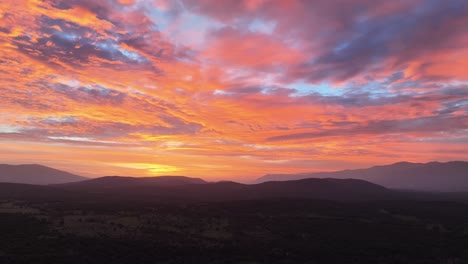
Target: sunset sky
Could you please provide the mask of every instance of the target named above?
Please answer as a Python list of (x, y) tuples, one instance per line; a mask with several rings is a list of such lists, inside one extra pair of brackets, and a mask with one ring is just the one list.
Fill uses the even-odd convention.
[(408, 0), (396, 1), (356, 0), (212, 0), (99, 0), (0, 0), (0, 163), (16, 164), (38, 163), (86, 176), (118, 175), (139, 176), (162, 175), (181, 175), (201, 177), (209, 180), (230, 179), (242, 181), (269, 173), (313, 172), (365, 167), (402, 161), (423, 162), (433, 161), (468, 160), (468, 0)]

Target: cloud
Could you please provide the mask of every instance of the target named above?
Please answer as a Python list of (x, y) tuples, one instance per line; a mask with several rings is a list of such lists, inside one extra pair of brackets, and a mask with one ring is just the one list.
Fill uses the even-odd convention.
[[(439, 1), (303, 0), (228, 0), (224, 1), (164, 0), (56, 0), (34, 1), (0, 1), (0, 155), (11, 162), (38, 160), (80, 168), (86, 163), (86, 170), (103, 175), (108, 171), (152, 175), (135, 164), (163, 164), (191, 176), (212, 175), (214, 168), (221, 177), (236, 177), (282, 171), (295, 172), (374, 165), (406, 159), (413, 161), (468, 159), (466, 148), (468, 83), (467, 2), (460, 0)], [(123, 168), (117, 164), (132, 164), (133, 168)]]
[(123, 103), (127, 96), (127, 94), (125, 93), (103, 87), (99, 85), (96, 85), (84, 87), (83, 86), (73, 87), (63, 84), (57, 84), (52, 87), (56, 93), (64, 95), (72, 100), (89, 104), (107, 104), (118, 105)]
[(206, 58), (222, 64), (234, 67), (245, 67), (252, 68), (256, 70), (283, 70), (290, 65), (302, 60), (301, 52), (290, 47), (280, 39), (276, 39), (268, 34), (236, 30), (232, 28), (227, 27), (211, 32), (209, 37), (210, 44), (204, 54)]
[(64, 63), (73, 67), (82, 67), (95, 65), (111, 67), (116, 62), (134, 67), (148, 67), (149, 61), (143, 56), (136, 52), (122, 48), (119, 42), (115, 40), (107, 38), (91, 28), (80, 26), (74, 23), (65, 21), (60, 19), (53, 19), (44, 16), (39, 19), (39, 22), (42, 26), (40, 35), (34, 40), (26, 34), (15, 38), (13, 42), (17, 47), (19, 51), (41, 61), (52, 64)]
[(447, 127), (450, 127), (453, 131), (466, 129), (468, 125), (468, 117), (466, 116), (451, 117), (437, 116), (429, 116), (410, 119), (396, 120), (378, 120), (372, 121), (362, 124), (354, 124), (350, 126), (344, 126), (338, 129), (334, 129), (322, 131), (311, 132), (292, 134), (283, 135), (271, 137), (266, 140), (271, 141), (294, 140), (312, 139), (323, 137), (329, 137), (354, 136), (364, 134), (386, 134), (405, 133), (434, 132), (440, 132), (445, 131)]
[[(235, 28), (241, 28), (259, 19), (276, 24), (275, 29), (270, 37), (290, 42), (294, 46), (302, 47), (302, 60), (289, 69), (284, 78), (288, 80), (303, 79), (310, 82), (331, 81), (346, 81), (359, 75), (377, 71), (385, 71), (389, 67), (416, 67), (417, 74), (423, 75), (427, 78), (437, 76), (423, 67), (436, 67), (440, 61), (465, 51), (467, 31), (465, 27), (468, 9), (465, 1), (455, 0), (446, 2), (436, 1), (396, 1), (383, 3), (378, 1), (259, 1), (254, 4), (249, 1), (223, 1), (223, 4), (214, 4), (210, 1), (194, 1), (186, 0), (184, 2), (188, 9), (211, 17)], [(268, 45), (260, 45), (260, 50), (269, 50)], [(456, 67), (463, 67), (464, 62), (460, 61)], [(260, 53), (257, 59), (265, 58), (264, 54)], [(249, 42), (247, 35), (243, 40)], [(277, 54), (284, 54), (278, 49)]]

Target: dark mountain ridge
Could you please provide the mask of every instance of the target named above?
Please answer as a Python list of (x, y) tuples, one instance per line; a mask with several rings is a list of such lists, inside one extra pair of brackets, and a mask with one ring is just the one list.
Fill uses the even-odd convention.
[(12, 165), (0, 164), (0, 182), (19, 183), (39, 185), (57, 184), (71, 182), (75, 182), (85, 180), (89, 179), (88, 178), (73, 174), (63, 171), (36, 164)]
[(455, 192), (459, 192), (468, 191), (468, 162), (460, 161), (452, 161), (444, 163), (439, 162), (419, 163), (401, 162), (389, 165), (377, 166), (365, 169), (347, 170), (331, 172), (302, 173), (298, 174), (269, 174), (259, 178), (254, 182), (258, 183), (272, 181), (284, 181), (311, 178), (336, 178), (343, 179), (347, 178), (360, 179), (378, 184), (388, 188), (409, 190), (424, 191)]
[(182, 176), (167, 176), (145, 177), (112, 176), (105, 176), (103, 177), (77, 182), (60, 184), (55, 186), (70, 189), (114, 189), (136, 187), (143, 187), (166, 186), (164, 187), (173, 186), (191, 184), (206, 184), (207, 182), (199, 178), (193, 178)]
[(468, 192), (468, 162), (458, 161), (443, 163), (438, 162), (420, 163), (401, 162), (389, 165), (371, 167), (367, 169), (347, 170), (342, 171), (294, 174), (272, 174), (259, 178), (256, 184), (243, 184), (232, 182), (225, 182), (209, 183), (199, 178), (193, 178), (181, 176), (137, 177), (109, 176), (93, 179), (89, 179), (62, 171), (39, 165), (0, 165), (0, 182), (21, 183), (40, 185), (50, 185), (61, 190), (86, 191), (95, 193), (110, 192), (117, 192), (125, 193), (131, 196), (140, 195), (174, 197), (204, 197), (208, 199), (224, 199), (228, 197), (236, 199), (271, 197), (294, 197), (327, 198), (351, 196), (370, 196), (371, 190), (373, 194), (384, 193), (388, 196), (389, 190), (384, 188), (419, 191), (458, 192)]
[[(85, 181), (81, 184), (36, 185), (12, 183), (0, 183), (0, 199), (13, 199), (33, 201), (51, 202), (64, 201), (84, 203), (99, 201), (115, 201), (135, 203), (182, 202), (199, 202), (248, 201), (271, 199), (308, 199), (338, 201), (379, 201), (402, 200), (429, 201), (468, 201), (468, 193), (444, 193), (406, 192), (393, 190), (362, 180), (350, 179), (316, 178), (288, 181), (267, 182), (259, 184), (244, 184), (233, 182), (196, 183), (163, 185), (159, 184), (143, 184), (140, 178), (122, 177), (105, 177), (95, 180)], [(120, 184), (108, 185), (102, 183), (110, 180)], [(129, 181), (131, 184), (122, 184)]]
[(165, 177), (143, 178), (119, 177), (114, 176), (95, 179), (75, 183), (52, 185), (56, 189), (78, 193), (108, 196), (118, 196), (123, 199), (183, 200), (198, 201), (248, 200), (278, 198), (299, 198), (333, 200), (356, 200), (389, 199), (393, 196), (393, 192), (381, 186), (361, 180), (349, 179), (307, 179), (283, 182), (269, 182), (251, 185), (232, 182), (219, 182), (209, 183), (200, 179), (183, 177)]

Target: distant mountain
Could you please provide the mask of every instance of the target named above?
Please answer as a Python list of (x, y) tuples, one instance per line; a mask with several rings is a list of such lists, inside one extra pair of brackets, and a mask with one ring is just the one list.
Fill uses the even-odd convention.
[(86, 189), (90, 190), (103, 189), (116, 189), (140, 187), (165, 186), (174, 186), (190, 184), (206, 184), (207, 182), (199, 178), (193, 178), (182, 176), (169, 176), (147, 177), (136, 177), (114, 176), (99, 177), (101, 178), (90, 179), (83, 181), (58, 185), (58, 187), (76, 189)]
[(49, 185), (47, 186), (11, 183), (0, 183), (0, 199), (20, 199), (45, 202), (66, 201), (73, 204), (77, 202), (92, 203), (97, 200), (102, 201), (109, 201), (121, 203), (126, 201), (151, 203), (156, 202), (207, 202), (276, 199), (314, 199), (336, 201), (363, 201), (394, 200), (415, 200), (468, 201), (468, 193), (443, 193), (437, 194), (421, 192), (405, 192), (392, 190), (363, 180), (350, 179), (316, 178), (288, 181), (267, 182), (258, 184), (244, 184), (233, 182), (219, 182), (211, 183), (198, 179), (183, 177), (161, 177), (143, 178), (121, 177), (113, 176), (73, 183)]
[(10, 165), (0, 164), (0, 182), (19, 183), (41, 185), (55, 184), (80, 181), (89, 179), (87, 178), (51, 168), (45, 166), (33, 164), (23, 165)]
[(72, 191), (81, 191), (105, 194), (109, 196), (117, 195), (121, 197), (129, 197), (133, 198), (144, 197), (151, 199), (182, 200), (217, 201), (228, 200), (246, 200), (276, 198), (307, 198), (333, 200), (356, 200), (389, 198), (393, 193), (381, 186), (361, 180), (347, 179), (310, 179), (282, 182), (270, 182), (252, 185), (228, 182), (207, 183), (200, 179), (181, 177), (164, 177), (142, 178), (120, 177), (106, 177), (97, 179), (68, 184), (54, 185), (54, 187)]
[(346, 178), (361, 179), (393, 189), (400, 189), (424, 191), (459, 192), (468, 191), (468, 162), (460, 161), (454, 161), (445, 163), (436, 162), (424, 163), (417, 163), (401, 162), (389, 165), (377, 166), (366, 169), (347, 170), (332, 172), (305, 173), (297, 174), (268, 174), (254, 181), (257, 183), (272, 181), (284, 181), (311, 178), (338, 178), (342, 179)]
[(190, 197), (197, 198), (215, 199), (248, 200), (275, 198), (303, 198), (333, 200), (349, 200), (386, 199), (392, 197), (392, 192), (384, 187), (368, 182), (362, 180), (348, 179), (333, 179), (329, 178), (323, 179), (318, 179), (306, 179), (282, 182), (267, 182), (259, 184), (248, 185), (231, 182), (224, 182), (205, 185), (194, 188), (179, 188), (182, 194)]

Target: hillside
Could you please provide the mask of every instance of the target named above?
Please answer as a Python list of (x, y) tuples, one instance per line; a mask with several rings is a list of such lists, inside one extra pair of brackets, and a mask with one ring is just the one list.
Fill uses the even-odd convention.
[(300, 174), (271, 174), (263, 176), (255, 181), (257, 183), (272, 181), (284, 181), (311, 178), (346, 178), (361, 179), (375, 183), (389, 188), (424, 191), (439, 191), (443, 192), (464, 191), (468, 191), (468, 162), (460, 161), (454, 161), (445, 163), (438, 162), (422, 163), (416, 163), (402, 162), (389, 165), (377, 166), (366, 169), (347, 170), (332, 172), (302, 173)]
[(40, 165), (33, 164), (21, 165), (12, 165), (0, 164), (0, 182), (17, 183), (40, 185), (56, 184), (86, 180), (89, 179), (84, 177), (48, 167)]
[(226, 182), (208, 183), (198, 179), (182, 177), (167, 177), (141, 178), (119, 177), (106, 177), (77, 183), (57, 185), (53, 186), (65, 190), (78, 191), (82, 191), (135, 198), (140, 197), (150, 197), (154, 199), (161, 198), (167, 199), (212, 201), (213, 200), (242, 200), (276, 198), (307, 198), (333, 200), (352, 200), (371, 199), (390, 198), (392, 192), (381, 186), (360, 180), (346, 179), (307, 179), (294, 181), (280, 182), (271, 182), (251, 185), (232, 182)]
[(168, 176), (146, 177), (137, 177), (115, 176), (106, 176), (104, 177), (96, 178), (78, 182), (61, 184), (56, 186), (67, 189), (83, 189), (88, 190), (111, 189), (122, 189), (140, 187), (157, 187), (155, 186), (163, 187), (176, 186), (180, 185), (193, 184), (204, 184), (208, 182), (198, 178), (193, 178), (182, 176)]

